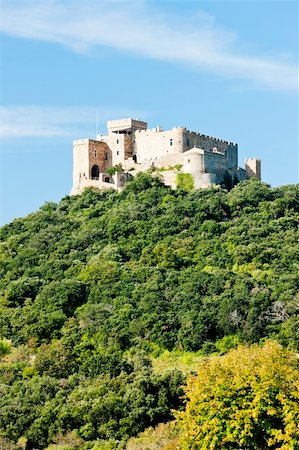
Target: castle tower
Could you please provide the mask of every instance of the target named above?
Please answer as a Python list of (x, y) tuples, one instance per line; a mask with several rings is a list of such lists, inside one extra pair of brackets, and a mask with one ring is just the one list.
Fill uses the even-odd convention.
[(90, 184), (90, 180), (96, 181), (101, 179), (101, 175), (105, 174), (106, 168), (109, 167), (109, 160), (111, 160), (111, 152), (105, 142), (101, 142), (89, 139), (85, 139), (81, 140), (75, 140), (73, 143), (73, 188), (71, 194), (74, 195), (80, 191), (83, 186)]
[(136, 131), (145, 130), (147, 129), (147, 123), (138, 119), (126, 118), (128, 119), (112, 120), (107, 122), (108, 136), (97, 135), (97, 140), (105, 142), (108, 146), (111, 151), (111, 157), (110, 166), (122, 164), (128, 159), (133, 157), (133, 150), (135, 137), (134, 134)]
[(256, 158), (250, 158), (245, 160), (245, 169), (247, 173), (248, 177), (251, 177), (261, 180), (261, 160)]

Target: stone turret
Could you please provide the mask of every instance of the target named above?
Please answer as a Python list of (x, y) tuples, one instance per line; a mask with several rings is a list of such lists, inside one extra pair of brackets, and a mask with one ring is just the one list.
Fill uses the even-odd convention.
[(249, 178), (251, 177), (261, 180), (261, 160), (257, 158), (250, 158), (245, 160), (245, 169)]

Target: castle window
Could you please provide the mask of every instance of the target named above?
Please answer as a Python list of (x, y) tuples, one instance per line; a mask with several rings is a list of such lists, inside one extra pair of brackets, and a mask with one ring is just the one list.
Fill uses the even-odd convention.
[(117, 155), (119, 155), (119, 151), (117, 151)]
[(94, 154), (95, 158), (97, 156), (97, 152), (95, 150)]
[(91, 179), (95, 179), (98, 180), (99, 178), (99, 167), (97, 165), (93, 165), (95, 166), (92, 166), (91, 173)]
[(190, 159), (188, 159), (188, 163), (190, 163)]
[(105, 160), (109, 159), (108, 158), (108, 154), (106, 152), (105, 154)]
[(116, 143), (119, 144), (119, 139), (117, 139)]
[(188, 138), (187, 141), (187, 147), (189, 147), (190, 143)]
[(173, 144), (173, 139), (170, 139), (170, 146), (174, 145)]

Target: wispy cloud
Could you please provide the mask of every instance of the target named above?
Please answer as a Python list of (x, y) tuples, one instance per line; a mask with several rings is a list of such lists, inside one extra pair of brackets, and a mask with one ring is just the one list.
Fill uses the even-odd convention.
[(249, 81), (253, 84), (276, 90), (288, 90), (293, 91), (298, 88), (298, 71), (295, 63), (279, 57), (255, 55), (246, 55), (238, 50), (238, 36), (217, 24), (213, 17), (201, 11), (194, 17), (184, 17), (184, 20), (175, 13), (169, 13), (170, 8), (158, 8), (157, 4), (139, 0), (54, 0), (2, 0), (2, 19), (1, 29), (3, 33), (14, 36), (55, 42), (68, 47), (77, 52), (87, 52), (95, 46), (108, 46), (147, 57), (181, 63), (216, 74)]
[(76, 137), (80, 136), (84, 137), (84, 132), (89, 132), (93, 129), (95, 133), (96, 123), (96, 116), (98, 115), (100, 122), (102, 128), (106, 120), (118, 117), (136, 117), (140, 116), (144, 117), (148, 116), (146, 112), (139, 112), (123, 108), (108, 109), (85, 106), (69, 107), (62, 107), (20, 106), (0, 106), (0, 139), (6, 139), (26, 137), (46, 137), (69, 136)]

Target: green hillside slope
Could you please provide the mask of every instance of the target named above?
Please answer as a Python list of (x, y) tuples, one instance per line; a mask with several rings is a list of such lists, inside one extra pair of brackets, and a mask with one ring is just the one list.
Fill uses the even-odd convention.
[(117, 448), (105, 446), (104, 441), (123, 442), (148, 427), (171, 420), (172, 410), (182, 408), (182, 386), (186, 375), (175, 367), (159, 371), (159, 356), (167, 351), (182, 355), (192, 351), (202, 356), (214, 352), (223, 353), (240, 343), (254, 343), (271, 337), (294, 351), (299, 349), (299, 241), (298, 237), (299, 209), (298, 186), (286, 186), (274, 189), (255, 180), (243, 182), (228, 192), (217, 188), (193, 192), (173, 191), (156, 179), (142, 173), (121, 192), (87, 190), (80, 196), (63, 198), (59, 204), (47, 203), (37, 212), (3, 227), (0, 231), (0, 356), (0, 435), (7, 448), (45, 448), (51, 443), (65, 442), (64, 448), (94, 448), (92, 442), (102, 440), (102, 448)]

